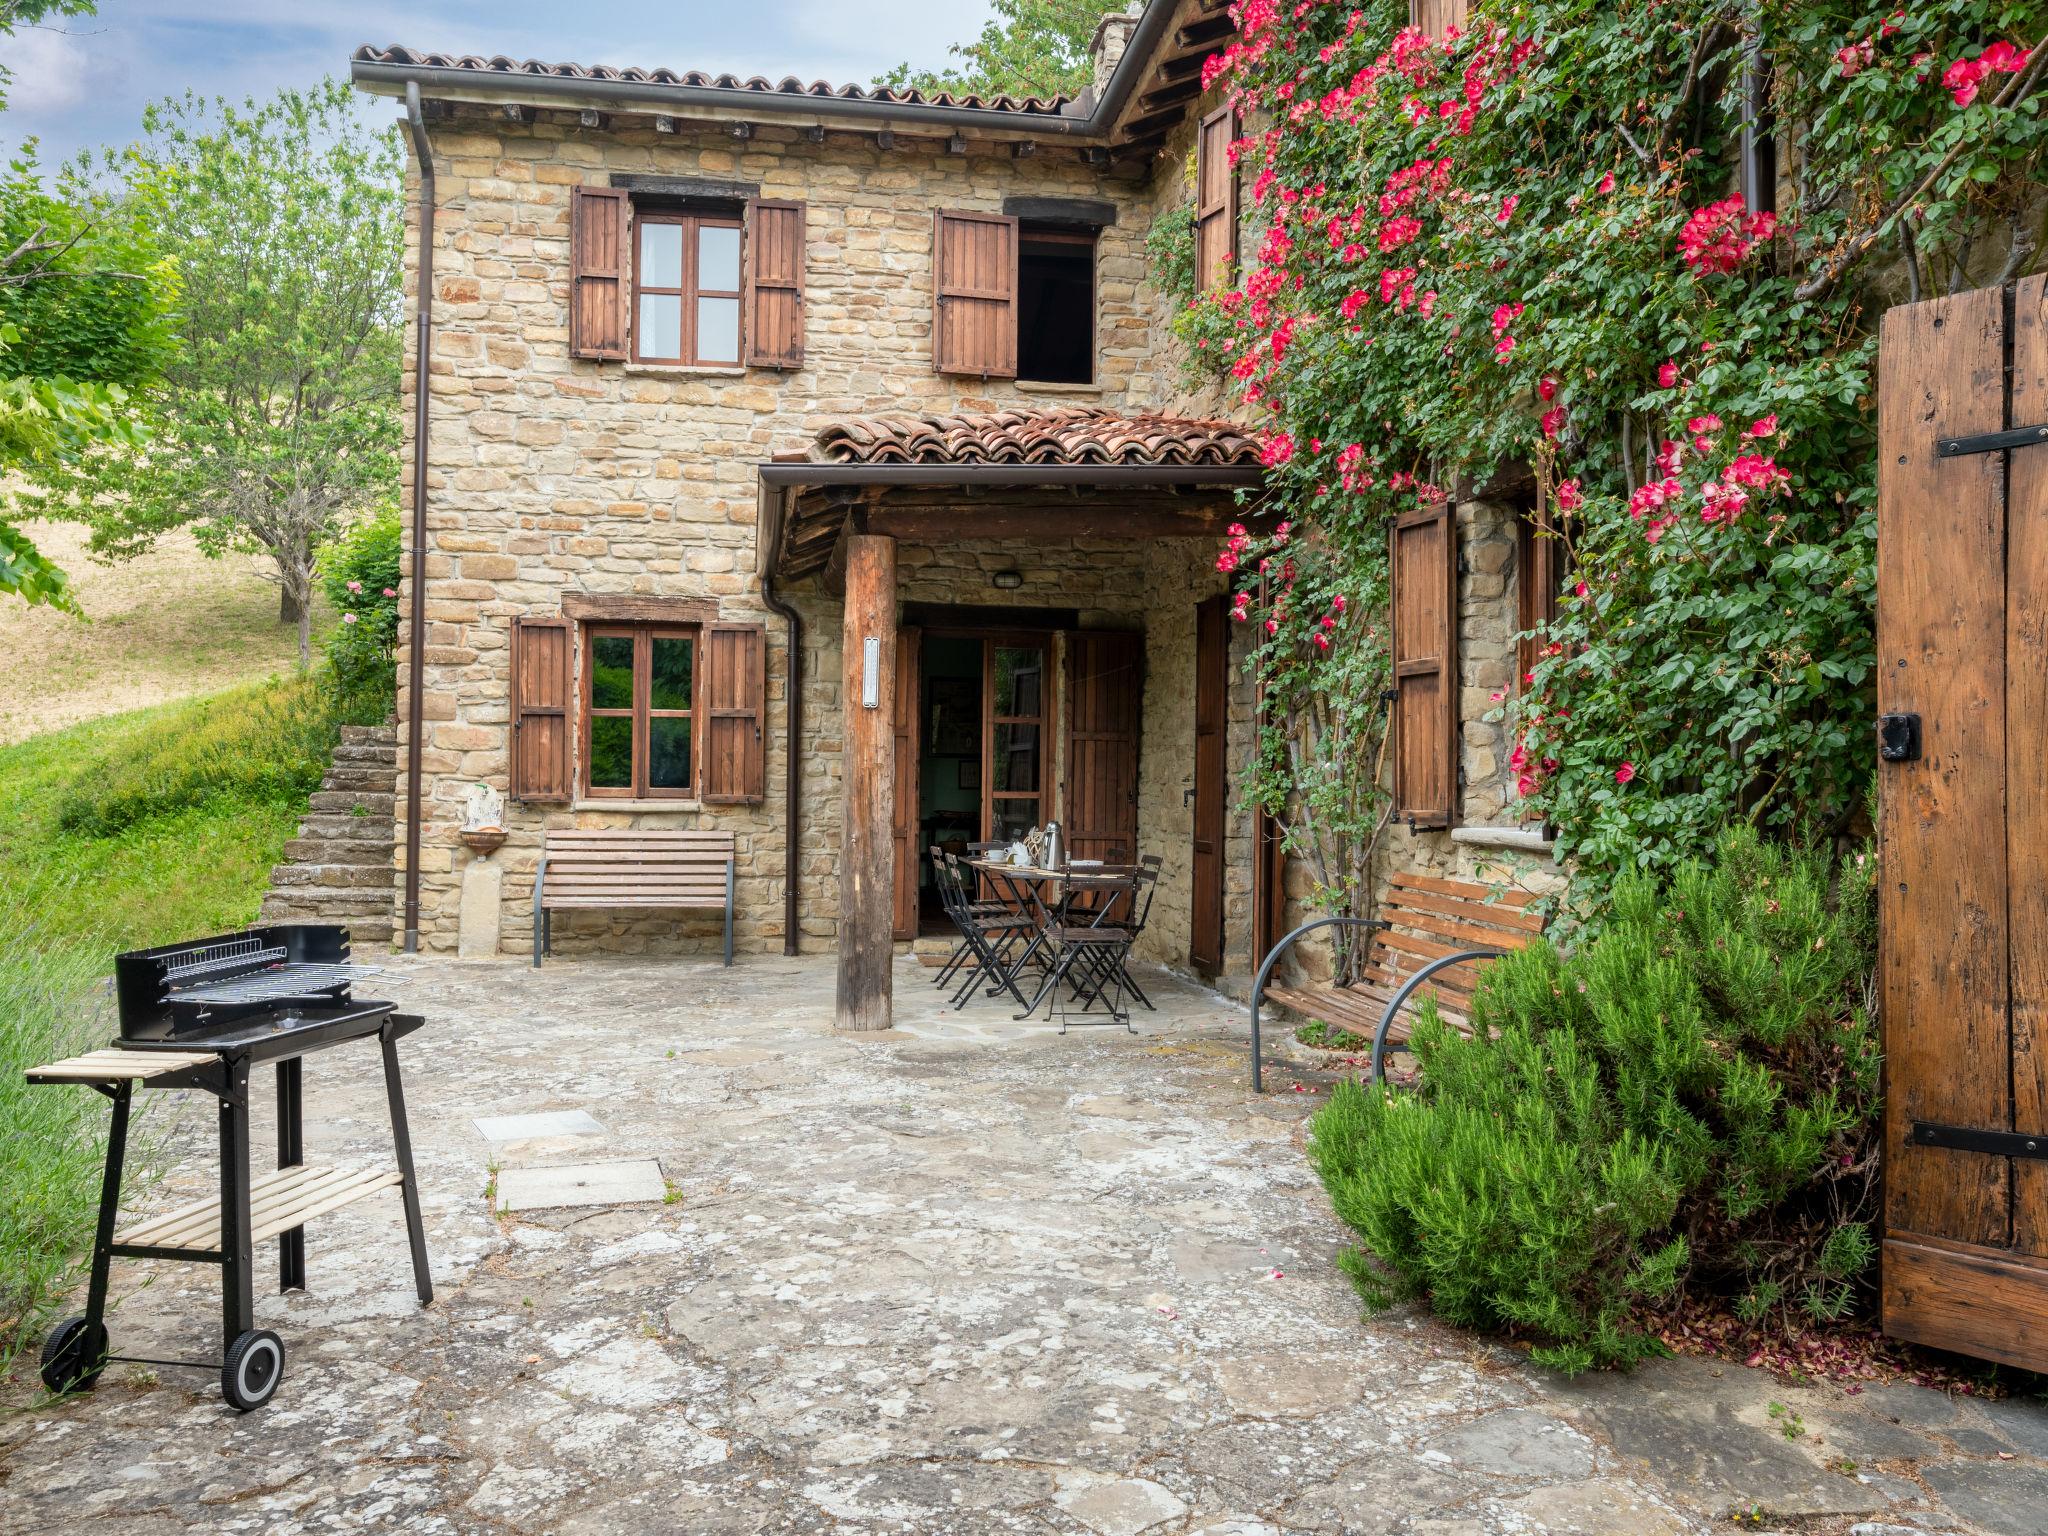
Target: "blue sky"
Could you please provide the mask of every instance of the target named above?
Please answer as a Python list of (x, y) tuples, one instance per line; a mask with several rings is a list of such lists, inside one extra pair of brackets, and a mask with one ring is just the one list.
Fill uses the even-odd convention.
[(45, 162), (89, 145), (126, 142), (137, 134), (142, 103), (190, 90), (237, 99), (346, 72), (348, 54), (360, 43), (400, 43), (425, 49), (622, 65), (659, 66), (861, 82), (900, 61), (942, 66), (949, 45), (975, 36), (989, 12), (987, 0), (534, 0), (100, 0), (97, 14), (0, 38), (0, 62), (12, 72), (8, 109), (0, 115), (0, 152), (33, 135), (42, 138)]

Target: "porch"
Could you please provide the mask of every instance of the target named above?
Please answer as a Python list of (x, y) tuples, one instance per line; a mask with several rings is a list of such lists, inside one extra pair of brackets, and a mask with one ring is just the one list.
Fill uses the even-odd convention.
[[(796, 699), (786, 735), (794, 743), (838, 739), (835, 804), (809, 803), (791, 837), (836, 859), (840, 1028), (887, 1029), (893, 1017), (889, 954), (941, 920), (929, 880), (929, 849), (1015, 839), (1055, 819), (1077, 858), (1162, 860), (1155, 923), (1140, 942), (1139, 957), (1211, 977), (1249, 968), (1255, 828), (1240, 814), (1232, 767), (1250, 756), (1257, 706), (1233, 651), (1226, 580), (1213, 563), (1229, 524), (1250, 518), (1237, 493), (1263, 481), (1254, 445), (1229, 423), (1072, 410), (850, 421), (823, 432), (810, 456), (762, 466), (762, 536), (769, 602), (813, 635), (801, 653), (839, 686), (802, 721)], [(806, 800), (796, 781), (806, 766), (792, 757), (790, 804)]]

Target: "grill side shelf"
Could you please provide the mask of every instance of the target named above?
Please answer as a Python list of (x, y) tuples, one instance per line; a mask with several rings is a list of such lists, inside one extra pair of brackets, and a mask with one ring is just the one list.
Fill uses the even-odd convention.
[[(399, 1186), (402, 1176), (395, 1170), (350, 1170), (295, 1164), (257, 1176), (250, 1186), (251, 1238), (254, 1243), (271, 1238), (380, 1190)], [(116, 1247), (140, 1247), (208, 1253), (219, 1250), (221, 1239), (220, 1199), (214, 1195), (141, 1222), (115, 1234)]]

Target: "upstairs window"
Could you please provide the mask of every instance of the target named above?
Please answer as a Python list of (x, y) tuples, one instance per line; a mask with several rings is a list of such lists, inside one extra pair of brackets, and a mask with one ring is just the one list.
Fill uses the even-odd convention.
[(741, 361), (741, 220), (729, 217), (646, 211), (636, 217), (637, 244), (634, 267), (634, 359), (639, 362), (707, 366), (738, 366)]
[(1019, 228), (1018, 368), (1021, 379), (1053, 383), (1092, 384), (1095, 380), (1095, 232), (1033, 225), (1027, 222)]
[(1206, 117), (1199, 126), (1196, 149), (1195, 224), (1197, 286), (1202, 293), (1211, 292), (1229, 279), (1237, 257), (1238, 191), (1236, 169), (1230, 161), (1229, 147), (1235, 136), (1235, 116), (1227, 105)]

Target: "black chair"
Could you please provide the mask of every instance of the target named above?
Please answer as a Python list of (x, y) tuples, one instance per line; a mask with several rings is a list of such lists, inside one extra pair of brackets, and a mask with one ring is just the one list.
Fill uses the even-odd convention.
[(1028, 940), (1035, 928), (1030, 918), (1004, 908), (994, 911), (976, 909), (958, 859), (942, 850), (933, 849), (934, 871), (943, 906), (962, 940), (941, 975), (947, 979), (965, 974), (951, 998), (951, 1006), (958, 1011), (985, 981), (992, 993), (1008, 990), (1021, 1005), (1024, 1001), (1007, 964), (1007, 955), (1018, 942)]
[(1157, 891), (1163, 859), (1155, 854), (1142, 857), (1137, 865), (1108, 869), (1107, 873), (1123, 876), (1133, 882), (1129, 900), (1123, 903), (1121, 916), (1114, 901), (1100, 926), (1122, 929), (1129, 941), (1122, 953), (1115, 957), (1115, 981), (1149, 1011), (1158, 1011), (1129, 973), (1129, 956), (1148, 925), (1150, 909)]
[[(1073, 1014), (1060, 994), (1062, 983), (1084, 1017), (1102, 1002), (1107, 1016), (1100, 1021), (1084, 1018), (1085, 1023), (1121, 1024), (1135, 1034), (1128, 1011), (1119, 1006), (1129, 984), (1127, 962), (1132, 936), (1128, 926), (1113, 919), (1119, 905), (1135, 901), (1140, 881), (1130, 874), (1105, 873), (1071, 878), (1060, 912), (1046, 914), (1039, 942), (1049, 962), (1041, 987), (1016, 1018), (1025, 1019), (1050, 995), (1061, 1022), (1060, 1033), (1067, 1033)], [(1092, 897), (1096, 903), (1084, 908), (1075, 906), (1073, 897)], [(1080, 920), (1092, 912), (1089, 922)]]

